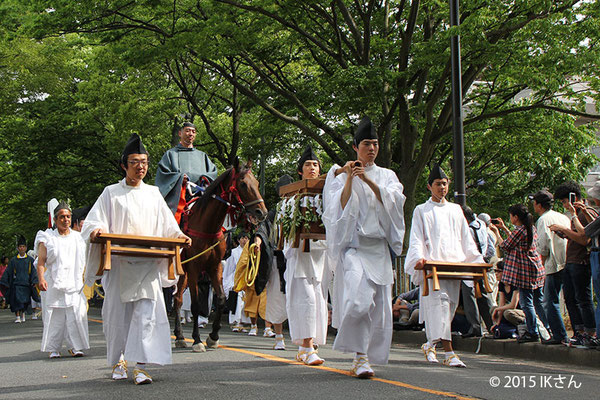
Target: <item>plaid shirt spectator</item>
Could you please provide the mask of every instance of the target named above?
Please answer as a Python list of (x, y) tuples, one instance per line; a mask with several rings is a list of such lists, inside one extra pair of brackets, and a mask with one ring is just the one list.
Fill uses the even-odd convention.
[(504, 269), (502, 277), (502, 282), (521, 289), (536, 289), (544, 286), (545, 271), (540, 254), (536, 251), (537, 232), (535, 227), (532, 227), (533, 238), (532, 243), (530, 248), (528, 248), (527, 233), (526, 227), (521, 225), (511, 232), (505, 241), (500, 246), (505, 255), (504, 260)]

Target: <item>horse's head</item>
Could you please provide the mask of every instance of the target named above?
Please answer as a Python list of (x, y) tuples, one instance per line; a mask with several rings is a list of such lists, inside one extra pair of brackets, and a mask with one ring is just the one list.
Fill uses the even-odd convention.
[(236, 158), (233, 168), (235, 172), (235, 176), (237, 189), (247, 214), (251, 215), (260, 221), (266, 218), (268, 211), (266, 208), (259, 190), (259, 183), (252, 173), (252, 162), (250, 159), (245, 165), (241, 166), (238, 158)]

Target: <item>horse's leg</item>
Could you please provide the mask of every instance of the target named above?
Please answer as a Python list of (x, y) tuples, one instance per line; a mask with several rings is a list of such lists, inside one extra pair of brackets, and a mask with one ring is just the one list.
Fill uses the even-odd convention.
[(200, 311), (199, 299), (198, 294), (198, 277), (195, 272), (188, 277), (188, 286), (190, 291), (191, 301), (192, 322), (193, 326), (193, 331), (192, 336), (194, 340), (192, 347), (194, 352), (202, 352), (206, 351), (205, 347), (201, 341), (199, 334), (198, 323), (198, 319)]
[(218, 266), (212, 271), (214, 271), (211, 275), (211, 281), (214, 292), (214, 297), (216, 301), (216, 308), (214, 318), (212, 325), (212, 330), (207, 339), (207, 347), (212, 348), (218, 348), (219, 333), (221, 326), (221, 318), (225, 303), (225, 296), (222, 281), (222, 264), (219, 260)]
[(187, 274), (184, 274), (179, 280), (177, 284), (177, 292), (174, 298), (175, 325), (174, 332), (175, 340), (175, 344), (176, 348), (183, 348), (187, 347), (182, 331), (180, 317), (180, 312), (182, 304), (183, 292), (187, 285)]

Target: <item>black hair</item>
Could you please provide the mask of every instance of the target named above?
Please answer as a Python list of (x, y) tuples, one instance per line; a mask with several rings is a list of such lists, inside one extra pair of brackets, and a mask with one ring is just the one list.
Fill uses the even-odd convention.
[(465, 217), (469, 224), (475, 220), (475, 216), (472, 210), (469, 206), (465, 205), (461, 205), (462, 210)]
[(531, 247), (533, 240), (533, 216), (529, 212), (526, 206), (522, 204), (516, 204), (508, 207), (508, 212), (512, 215), (516, 216), (522, 224), (526, 227), (527, 233), (527, 238), (528, 248), (532, 248)]
[(568, 181), (563, 183), (557, 187), (554, 194), (554, 198), (560, 200), (569, 198), (569, 193), (575, 193), (577, 199), (581, 199), (581, 192), (580, 185), (576, 182), (572, 181)]
[(504, 267), (504, 262), (505, 261), (501, 260), (496, 263), (496, 270), (499, 271), (503, 271)]

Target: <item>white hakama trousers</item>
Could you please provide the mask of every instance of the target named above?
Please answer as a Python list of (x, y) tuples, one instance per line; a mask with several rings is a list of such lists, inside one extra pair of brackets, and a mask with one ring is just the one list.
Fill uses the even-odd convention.
[(320, 282), (313, 278), (302, 278), (288, 277), (286, 284), (287, 310), (290, 335), (293, 343), (300, 346), (305, 338), (312, 338), (317, 345), (323, 345), (326, 343), (328, 312), (323, 290)]
[(245, 315), (244, 310), (245, 305), (244, 298), (244, 291), (237, 292), (238, 300), (237, 298), (236, 308), (235, 312), (229, 312), (229, 324), (239, 324), (241, 323), (246, 324), (250, 324), (251, 322), (250, 318)]
[(440, 280), (440, 290), (435, 292), (432, 288), (433, 284), (430, 278), (429, 283), (429, 292), (428, 296), (422, 296), (422, 287), (421, 287), (419, 303), (419, 317), (421, 323), (425, 322), (425, 330), (428, 343), (433, 344), (437, 342), (441, 339), (451, 341), (451, 323), (458, 305), (460, 293), (461, 280)]
[(47, 306), (43, 307), (43, 333), (41, 347), (41, 352), (61, 352), (63, 341), (68, 349), (80, 350), (89, 349), (89, 339), (86, 300), (83, 295), (81, 301), (76, 305), (68, 307), (51, 307)]
[(343, 286), (343, 299), (338, 303), (342, 307), (338, 332), (332, 349), (348, 353), (362, 353), (367, 354), (370, 364), (386, 365), (388, 361), (392, 337), (392, 326), (391, 285), (378, 285), (369, 280), (365, 274), (360, 261), (357, 257), (344, 257)]
[(287, 319), (286, 300), (286, 295), (281, 290), (279, 273), (275, 262), (273, 262), (270, 273), (268, 282), (266, 286), (267, 296), (267, 301), (265, 313), (266, 320), (275, 324), (281, 324)]
[[(105, 293), (102, 311), (103, 323), (103, 329), (107, 344), (107, 360), (109, 367), (118, 363), (121, 353), (129, 363), (136, 362), (163, 365), (172, 363), (170, 328), (162, 292), (157, 293), (156, 300), (144, 299), (128, 302), (121, 301), (118, 281), (112, 282), (111, 277), (111, 272), (105, 273), (102, 282)], [(118, 273), (113, 275), (118, 278)]]

